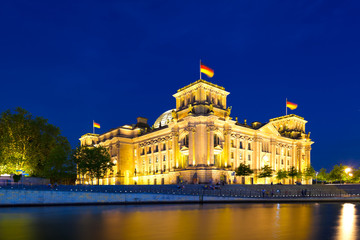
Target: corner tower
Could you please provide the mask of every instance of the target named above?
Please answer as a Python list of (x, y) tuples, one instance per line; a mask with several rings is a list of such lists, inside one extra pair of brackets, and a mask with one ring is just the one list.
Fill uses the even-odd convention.
[(172, 96), (176, 98), (176, 110), (179, 119), (183, 118), (191, 113), (198, 115), (202, 115), (213, 114), (219, 117), (225, 117), (227, 109), (227, 95), (229, 95), (229, 92), (225, 91), (224, 87), (219, 86), (201, 79), (184, 87), (178, 90), (176, 94)]

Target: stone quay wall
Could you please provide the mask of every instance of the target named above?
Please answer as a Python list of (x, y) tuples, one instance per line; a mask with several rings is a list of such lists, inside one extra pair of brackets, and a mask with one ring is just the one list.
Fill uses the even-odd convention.
[(0, 206), (13, 205), (65, 205), (88, 204), (117, 204), (140, 203), (164, 203), (171, 202), (175, 203), (179, 202), (199, 202), (199, 196), (179, 195), (162, 194), (142, 193), (107, 193), (85, 192), (54, 191), (45, 191), (23, 190), (0, 190)]
[(262, 197), (249, 198), (222, 196), (188, 195), (168, 194), (146, 193), (109, 193), (87, 192), (51, 191), (21, 190), (14, 190), (0, 189), (0, 207), (19, 206), (36, 206), (59, 205), (80, 205), (115, 204), (141, 204), (188, 203), (240, 203), (251, 202), (268, 203), (295, 202), (360, 202), (360, 197), (315, 197), (293, 198), (260, 198)]

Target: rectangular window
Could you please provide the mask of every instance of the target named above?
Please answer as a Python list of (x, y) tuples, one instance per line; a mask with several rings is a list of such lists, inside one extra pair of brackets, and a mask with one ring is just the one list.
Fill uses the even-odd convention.
[(149, 164), (153, 163), (152, 162), (151, 157), (149, 157)]
[(248, 150), (251, 150), (251, 143), (248, 143)]
[(239, 158), (240, 160), (244, 159), (242, 157), (242, 153), (240, 153)]
[(166, 161), (166, 155), (163, 156), (163, 161)]
[(234, 148), (235, 147), (234, 140), (231, 140), (231, 147)]
[(251, 155), (248, 155), (248, 161), (251, 161)]
[(231, 159), (234, 159), (234, 152), (231, 152)]
[(243, 149), (243, 142), (241, 140), (240, 143), (239, 148), (242, 149)]

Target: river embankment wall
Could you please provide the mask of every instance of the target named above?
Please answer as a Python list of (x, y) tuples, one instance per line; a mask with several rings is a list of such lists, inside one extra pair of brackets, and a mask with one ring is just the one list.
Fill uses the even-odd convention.
[(144, 193), (105, 193), (83, 192), (53, 191), (16, 190), (0, 190), (0, 207), (17, 206), (40, 206), (63, 205), (94, 205), (117, 204), (151, 204), (180, 203), (241, 203), (256, 202), (260, 203), (303, 202), (360, 202), (360, 197), (337, 197), (317, 198), (313, 197), (301, 198), (250, 198), (228, 197), (215, 196), (189, 195), (166, 194)]

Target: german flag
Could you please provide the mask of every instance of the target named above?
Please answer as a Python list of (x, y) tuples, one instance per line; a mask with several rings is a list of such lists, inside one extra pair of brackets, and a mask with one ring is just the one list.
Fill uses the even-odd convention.
[(209, 77), (212, 78), (214, 75), (214, 70), (206, 66), (201, 63), (200, 68), (200, 72), (205, 74)]
[(287, 101), (286, 102), (286, 106), (292, 110), (296, 109), (298, 105), (294, 103)]
[(93, 127), (101, 129), (100, 128), (100, 124), (99, 124), (95, 122), (93, 122)]

